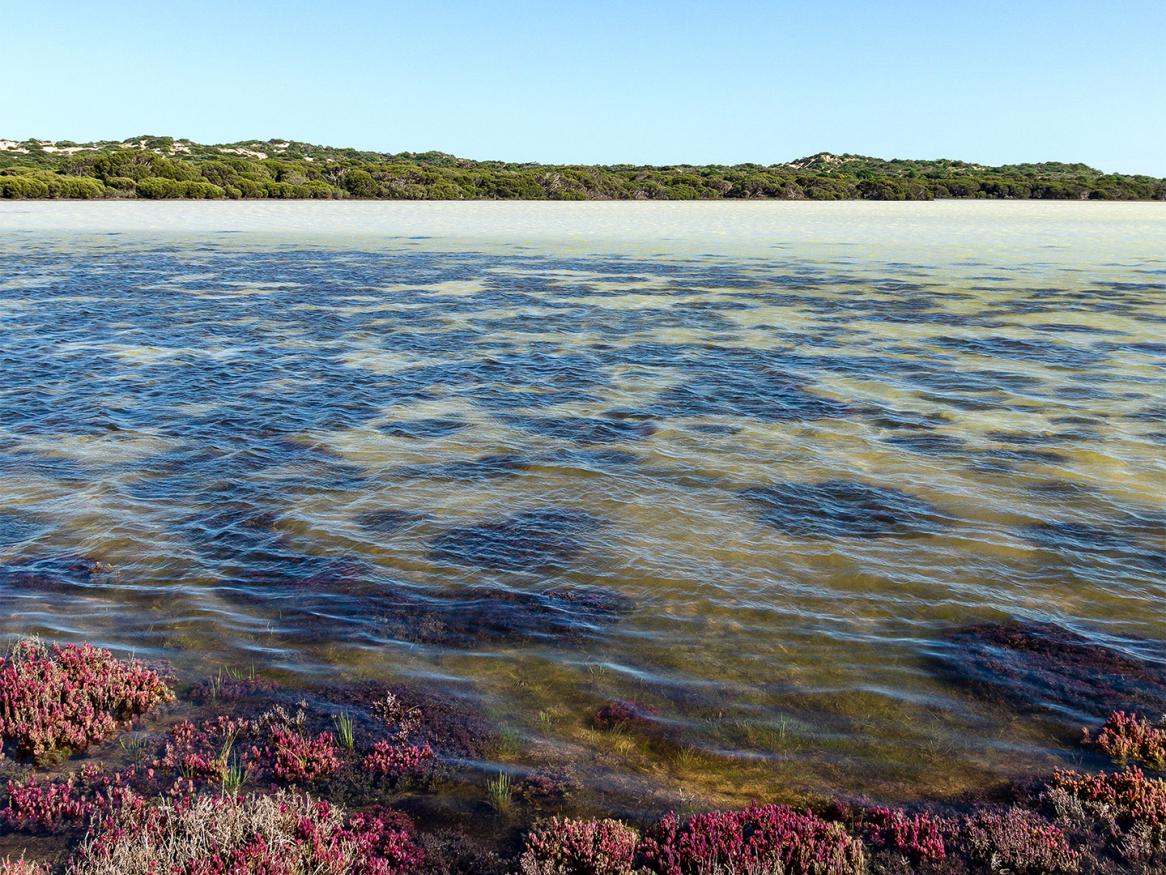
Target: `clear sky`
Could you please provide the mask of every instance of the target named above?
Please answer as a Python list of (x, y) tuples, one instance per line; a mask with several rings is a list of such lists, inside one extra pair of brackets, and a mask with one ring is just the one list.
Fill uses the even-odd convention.
[(1166, 175), (1166, 0), (955, 2), (828, 0), (621, 2), (463, 2), (372, 0), (210, 0), (157, 3), (79, 0), (34, 3), (0, 2), (5, 93), (0, 103), (0, 137), (92, 140), (148, 133), (216, 142), (279, 137), (383, 151), (438, 149), (471, 158), (600, 163), (774, 163), (821, 151), (922, 158), (950, 157), (995, 164), (1039, 160), (1083, 161), (1106, 170)]

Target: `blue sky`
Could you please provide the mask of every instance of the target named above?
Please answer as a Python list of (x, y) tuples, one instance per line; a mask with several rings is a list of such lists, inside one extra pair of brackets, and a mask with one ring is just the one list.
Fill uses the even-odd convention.
[(1105, 170), (1166, 175), (1166, 0), (962, 2), (660, 2), (377, 2), (373, 0), (129, 3), (62, 0), (52, 3), (18, 3), (3, 12), (6, 95), (0, 106), (0, 137), (90, 140), (153, 133), (213, 142), (279, 137), (386, 151), (439, 149), (472, 158), (602, 163), (774, 163), (819, 151), (853, 152), (890, 157), (954, 157), (994, 164), (1038, 160), (1084, 161)]

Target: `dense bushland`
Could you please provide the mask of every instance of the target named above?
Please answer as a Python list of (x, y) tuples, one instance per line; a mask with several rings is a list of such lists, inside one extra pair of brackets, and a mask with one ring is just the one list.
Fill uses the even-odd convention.
[(991, 167), (951, 160), (893, 160), (823, 153), (790, 163), (692, 166), (552, 165), (467, 160), (439, 152), (386, 154), (281, 141), (257, 141), (211, 146), (165, 137), (140, 137), (129, 141), (85, 144), (5, 141), (0, 156), (0, 198), (290, 199), (533, 199), (572, 200), (815, 199), (930, 200), (935, 198), (1166, 200), (1166, 179), (1106, 173), (1084, 165), (1052, 162)]

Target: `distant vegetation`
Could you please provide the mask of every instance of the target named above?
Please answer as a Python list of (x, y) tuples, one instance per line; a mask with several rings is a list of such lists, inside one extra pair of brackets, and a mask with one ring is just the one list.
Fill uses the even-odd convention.
[(782, 165), (639, 166), (546, 165), (467, 160), (438, 152), (386, 154), (324, 147), (290, 141), (248, 141), (214, 147), (171, 138), (143, 136), (128, 141), (87, 143), (0, 140), (0, 198), (292, 199), (617, 199), (690, 200), (697, 199), (928, 200), (937, 198), (1166, 200), (1166, 179), (1104, 173), (1082, 164), (1044, 163), (991, 167), (950, 160), (893, 160), (823, 153)]

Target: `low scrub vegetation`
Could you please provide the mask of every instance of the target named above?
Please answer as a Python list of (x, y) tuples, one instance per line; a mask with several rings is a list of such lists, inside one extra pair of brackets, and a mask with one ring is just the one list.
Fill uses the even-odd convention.
[(18, 643), (6, 658), (0, 659), (0, 742), (12, 745), (18, 755), (42, 762), (62, 758), (87, 749), (91, 744), (105, 740), (137, 716), (143, 715), (158, 705), (173, 699), (172, 691), (157, 673), (134, 660), (120, 661), (110, 652), (88, 644), (46, 647), (32, 640)]
[(287, 199), (499, 199), (604, 200), (813, 199), (928, 200), (938, 198), (1051, 199), (1166, 199), (1166, 180), (1143, 176), (1107, 174), (1085, 165), (1051, 162), (990, 167), (952, 160), (894, 160), (824, 153), (782, 164), (639, 166), (550, 165), (469, 160), (438, 152), (386, 154), (276, 141), (209, 146), (165, 137), (140, 137), (129, 141), (63, 146), (31, 140), (0, 153), (0, 198)]

